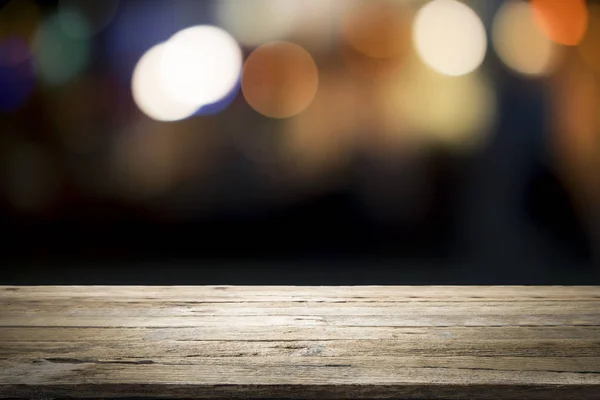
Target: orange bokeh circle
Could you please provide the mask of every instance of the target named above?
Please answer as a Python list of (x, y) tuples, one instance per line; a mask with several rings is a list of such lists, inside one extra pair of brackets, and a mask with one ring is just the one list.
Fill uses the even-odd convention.
[(568, 46), (575, 46), (581, 42), (586, 32), (589, 21), (589, 11), (585, 0), (530, 0), (536, 24), (545, 35), (551, 40), (557, 43)]
[(318, 88), (318, 70), (315, 62), (310, 54), (299, 45), (288, 42), (272, 42), (259, 47), (252, 52), (245, 62), (242, 75), (242, 92), (249, 105), (259, 113), (272, 118), (285, 118), (293, 116), (301, 112), (311, 103), (315, 96)]
[(383, 59), (399, 57), (408, 51), (410, 44), (410, 25), (406, 11), (386, 2), (373, 1), (362, 4), (350, 13), (343, 27), (343, 35), (346, 42), (358, 52), (368, 57)]

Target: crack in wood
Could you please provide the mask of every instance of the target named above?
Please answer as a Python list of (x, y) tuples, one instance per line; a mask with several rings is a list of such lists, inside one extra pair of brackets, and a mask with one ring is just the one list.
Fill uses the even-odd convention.
[(130, 360), (132, 361), (124, 360), (106, 360), (88, 359), (66, 358), (44, 358), (43, 360), (53, 363), (68, 364), (133, 364), (142, 365), (155, 364), (156, 362), (152, 360)]

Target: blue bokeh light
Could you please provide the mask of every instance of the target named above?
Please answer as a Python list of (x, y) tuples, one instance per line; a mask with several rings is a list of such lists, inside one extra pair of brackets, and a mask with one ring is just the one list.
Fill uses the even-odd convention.
[(5, 112), (9, 112), (14, 111), (22, 106), (30, 97), (36, 85), (35, 71), (30, 51), (25, 41), (17, 38), (9, 38), (0, 42), (0, 111)]
[(222, 99), (214, 103), (202, 106), (195, 112), (193, 116), (205, 116), (218, 114), (228, 108), (235, 100), (238, 96), (240, 92), (241, 88), (241, 79), (239, 79), (237, 83), (233, 89)]
[(119, 78), (124, 82), (128, 82), (131, 78), (136, 65), (145, 52), (159, 43), (167, 41), (171, 36), (181, 30), (194, 25), (207, 24), (212, 20), (212, 2), (208, 1), (184, 0), (161, 1), (149, 0), (138, 0), (136, 1), (123, 2), (113, 22), (106, 30), (105, 34), (109, 59), (118, 72)]

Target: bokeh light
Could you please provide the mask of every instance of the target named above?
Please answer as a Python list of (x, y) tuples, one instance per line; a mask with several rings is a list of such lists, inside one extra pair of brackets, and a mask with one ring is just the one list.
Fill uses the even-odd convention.
[(600, 171), (600, 157), (598, 157), (600, 146), (600, 84), (600, 78), (596, 72), (588, 68), (580, 58), (572, 57), (561, 69), (561, 73), (555, 75), (553, 81), (552, 106), (548, 122), (552, 130), (551, 144), (557, 163), (558, 168), (564, 176), (566, 184), (573, 195), (573, 199), (581, 205), (590, 206), (598, 203), (600, 193), (598, 183), (598, 171)]
[(166, 41), (181, 28), (174, 21), (172, 1), (138, 1), (134, 2), (122, 2), (113, 23), (106, 28), (105, 34), (107, 38), (107, 51), (110, 62), (122, 81), (129, 83), (133, 72), (139, 60), (147, 50), (155, 45)]
[(492, 31), (492, 39), (495, 50), (501, 60), (510, 68), (524, 75), (538, 76), (550, 73), (555, 65), (559, 54), (558, 46), (544, 35), (538, 28), (534, 20), (532, 9), (529, 3), (521, 0), (510, 0), (503, 4), (495, 16)]
[(36, 80), (32, 61), (30, 56), (30, 52), (26, 42), (19, 38), (10, 38), (0, 42), (0, 111), (7, 112), (16, 110), (26, 102), (32, 93), (36, 84)]
[[(55, 15), (46, 20), (36, 34), (33, 48), (38, 76), (45, 83), (52, 85), (60, 85), (67, 82), (82, 72), (87, 66), (90, 56), (90, 44), (86, 38), (89, 28), (85, 19), (72, 10), (60, 17)], [(61, 24), (67, 22), (72, 29), (82, 33), (76, 37), (66, 34), (63, 30)]]
[(247, 59), (243, 69), (242, 82), (242, 91), (245, 98), (252, 108), (265, 116), (275, 118), (287, 118), (302, 112), (312, 101), (318, 89), (318, 69), (311, 55), (301, 46), (287, 42), (274, 42), (262, 46), (253, 51)]
[(586, 0), (531, 0), (535, 20), (537, 25), (547, 37), (557, 43), (569, 46), (576, 46), (583, 38), (587, 29), (589, 17)]
[(240, 78), (233, 88), (223, 98), (213, 103), (207, 104), (202, 106), (195, 112), (194, 116), (202, 116), (215, 115), (220, 113), (227, 109), (238, 97), (241, 90), (241, 73)]
[(298, 6), (301, 2), (286, 0), (220, 0), (217, 4), (217, 18), (219, 25), (231, 33), (241, 44), (251, 47), (258, 46), (267, 42), (285, 39), (293, 30), (298, 14)]
[(453, 149), (471, 151), (485, 143), (491, 128), (496, 121), (497, 102), (495, 92), (487, 80), (478, 73), (457, 77), (450, 77), (438, 74), (413, 62), (408, 72), (399, 75), (396, 81), (390, 84), (383, 92), (386, 118), (388, 121), (395, 118), (399, 120), (398, 126), (404, 125), (407, 131), (417, 136), (417, 139), (437, 143)]
[(434, 0), (419, 9), (415, 18), (413, 28), (413, 37), (416, 49), (423, 62), (436, 71), (445, 75), (456, 76), (467, 74), (479, 67), (483, 61), (487, 50), (487, 38), (484, 26), (480, 18), (473, 10), (463, 3), (453, 0)]
[(115, 19), (102, 31), (102, 38), (106, 40), (106, 49), (108, 60), (121, 81), (128, 84), (131, 79), (131, 75), (138, 61), (147, 50), (158, 43), (166, 42), (170, 37), (179, 31), (191, 26), (210, 23), (210, 9), (213, 3), (209, 1), (183, 0), (170, 0), (166, 1), (120, 1)]
[(292, 34), (294, 41), (298, 40), (302, 44), (314, 51), (331, 51), (335, 46), (338, 39), (339, 32), (343, 31), (343, 25), (349, 13), (355, 8), (357, 4), (362, 4), (364, 0), (304, 0), (300, 2), (296, 1), (289, 2), (296, 8), (293, 24), (294, 29)]
[(386, 59), (399, 57), (405, 53), (410, 45), (410, 27), (407, 16), (407, 11), (394, 4), (377, 1), (363, 2), (349, 13), (343, 31), (346, 41), (357, 51), (369, 57)]
[(112, 152), (110, 168), (114, 178), (115, 190), (122, 196), (134, 198), (143, 198), (161, 194), (172, 185), (175, 177), (177, 162), (177, 151), (172, 131), (163, 123), (145, 120), (140, 120), (116, 138)]
[(197, 169), (190, 169), (190, 165), (196, 168), (208, 166), (209, 153), (211, 146), (207, 139), (211, 135), (198, 135), (204, 126), (202, 119), (190, 119), (183, 121), (166, 123), (142, 117), (134, 121), (114, 138), (111, 148), (109, 166), (113, 179), (113, 193), (119, 197), (145, 201), (161, 195), (168, 194), (169, 190), (186, 178), (190, 174), (198, 173)]
[(182, 102), (172, 96), (167, 87), (168, 82), (163, 79), (162, 68), (166, 46), (162, 43), (153, 47), (144, 54), (138, 63), (134, 71), (131, 84), (133, 97), (136, 104), (141, 111), (149, 117), (158, 121), (173, 121), (186, 118), (194, 114), (198, 107), (197, 105)]
[[(100, 32), (108, 25), (115, 16), (119, 5), (119, 0), (59, 0), (58, 8), (58, 12), (62, 28), (66, 33), (75, 37), (87, 37), (81, 35), (92, 35)], [(74, 11), (85, 19), (89, 26), (89, 30), (83, 31), (76, 26), (72, 26), (72, 20), (70, 16), (70, 11)]]
[(322, 77), (321, 84), (314, 100), (305, 111), (285, 121), (286, 123), (284, 142), (286, 161), (294, 176), (309, 182), (315, 181), (347, 163), (357, 143), (357, 134), (364, 125), (364, 107), (361, 88), (355, 80), (336, 71), (325, 73)]
[(558, 141), (557, 149), (570, 163), (586, 163), (596, 157), (599, 139), (598, 130), (600, 126), (600, 83), (595, 73), (586, 68), (578, 62), (573, 61), (565, 67), (562, 75), (556, 77), (557, 83), (554, 87), (554, 108), (552, 124), (555, 128)]
[(281, 0), (219, 0), (216, 4), (216, 13), (217, 23), (233, 35), (243, 46), (253, 48), (272, 41), (299, 41), (304, 45), (308, 45), (312, 49), (320, 49), (325, 50), (331, 47), (335, 40), (334, 32), (338, 32), (347, 13), (357, 4), (362, 4), (364, 0), (305, 0), (301, 1)]
[(410, 9), (403, 4), (379, 1), (363, 2), (356, 5), (347, 13), (342, 31), (344, 41), (341, 50), (342, 59), (350, 70), (359, 76), (374, 79), (384, 78), (395, 72), (402, 66), (406, 56), (411, 48)]
[(404, 64), (404, 60), (401, 58), (395, 58), (385, 59), (368, 57), (356, 51), (351, 46), (343, 46), (340, 52), (341, 58), (347, 69), (355, 75), (354, 78), (365, 78), (371, 80), (384, 80), (400, 70)]
[(192, 105), (198, 108), (205, 105), (212, 104), (226, 97), (235, 87), (239, 81), (243, 60), (241, 49), (233, 37), (220, 28), (206, 25), (187, 28), (175, 34), (166, 44), (160, 70), (161, 79), (167, 83), (165, 87), (172, 97), (179, 102)]
[(589, 25), (586, 33), (578, 48), (578, 52), (587, 65), (596, 71), (600, 73), (600, 5), (594, 4), (589, 4)]

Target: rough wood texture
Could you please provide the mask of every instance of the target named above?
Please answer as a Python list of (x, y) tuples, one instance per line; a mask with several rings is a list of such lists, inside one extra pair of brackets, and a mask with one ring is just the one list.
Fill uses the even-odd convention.
[(0, 398), (108, 398), (131, 397), (161, 398), (410, 399), (600, 399), (600, 287), (200, 287), (0, 287)]

